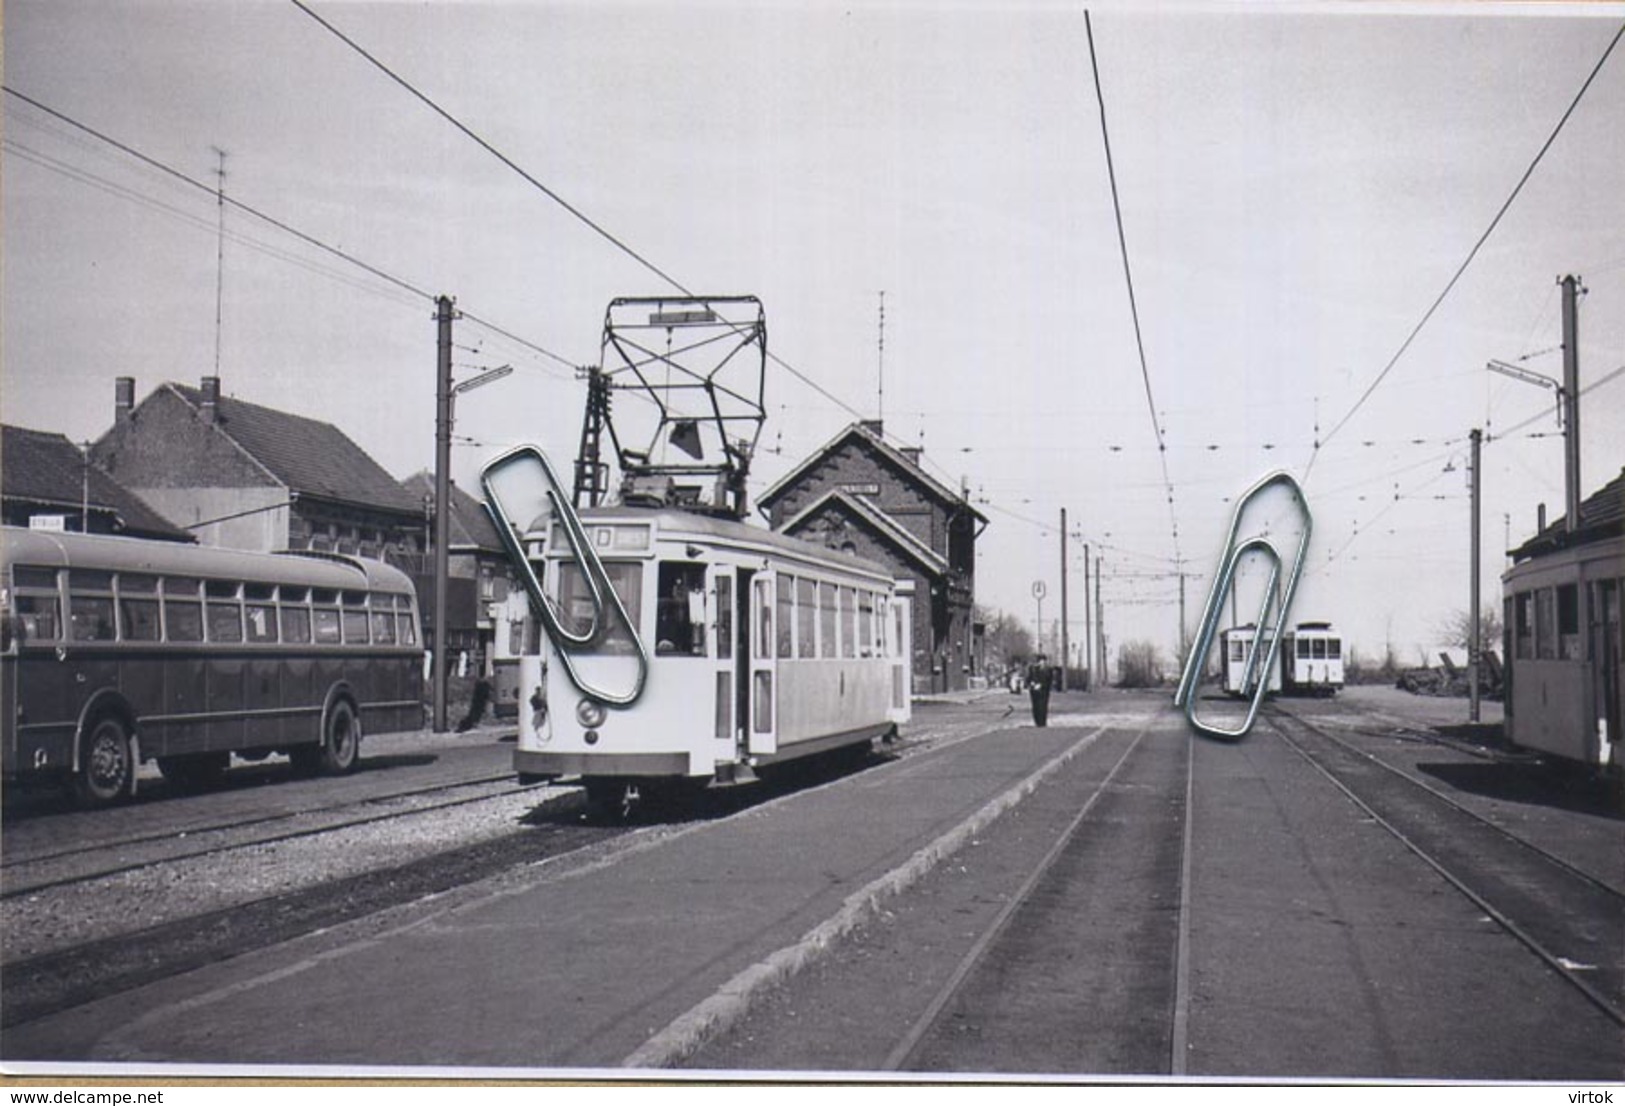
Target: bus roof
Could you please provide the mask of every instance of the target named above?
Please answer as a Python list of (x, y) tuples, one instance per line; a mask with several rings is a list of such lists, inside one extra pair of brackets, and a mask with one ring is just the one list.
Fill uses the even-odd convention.
[(128, 537), (42, 531), (8, 526), (0, 528), (0, 564), (23, 563), (37, 565), (237, 579), (256, 582), (301, 584), (318, 587), (349, 588), (413, 592), (411, 580), (404, 572), (382, 562), (336, 554), (291, 552), (262, 553), (204, 547)]

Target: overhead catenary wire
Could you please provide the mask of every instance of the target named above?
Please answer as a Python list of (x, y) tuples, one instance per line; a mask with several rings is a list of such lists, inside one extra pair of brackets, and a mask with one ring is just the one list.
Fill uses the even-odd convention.
[[(395, 288), (410, 293), (419, 300), (433, 304), (437, 297), (408, 280), (387, 271), (230, 195), (221, 196), (214, 187), (138, 149), (56, 109), (8, 85), (2, 85), (6, 94), (149, 167), (171, 178), (206, 194), (214, 201), (244, 213), (314, 248), (361, 270)], [(536, 343), (464, 310), (463, 318), (560, 364), (573, 368), (576, 363)], [(153, 204), (168, 208), (159, 201), (148, 200)]]
[(1498, 226), (1564, 128), (1625, 33), (1625, 23), (1616, 32), (1555, 126), (1487, 227), (1478, 238), (1456, 270), (1390, 359), (1351, 407), (1317, 442), (1303, 473), (1307, 481), (1321, 450), (1352, 418), (1389, 375), (1448, 297)]
[[(314, 11), (302, 0), (288, 0), (293, 5), (412, 96), (495, 159), (614, 247), (678, 292), (692, 298), (700, 298), (683, 283), (635, 249), (504, 153), (472, 128), (353, 39)], [(769, 350), (767, 358), (823, 397), (856, 417), (861, 417), (861, 410), (836, 396), (810, 377)]]
[(1181, 559), (1177, 515), (1175, 511), (1174, 492), (1168, 466), (1166, 435), (1158, 417), (1145, 350), (1142, 327), (1136, 297), (1113, 158), (1110, 143), (1105, 105), (1089, 11), (1085, 10), (1085, 23), (1094, 85), (1099, 111), (1101, 132), (1116, 225), (1140, 368), (1148, 409), (1156, 439), (1169, 508), (1173, 542), (1176, 560)]

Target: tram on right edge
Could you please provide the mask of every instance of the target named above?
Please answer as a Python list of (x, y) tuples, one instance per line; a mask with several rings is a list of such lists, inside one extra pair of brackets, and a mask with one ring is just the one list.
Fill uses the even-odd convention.
[(1625, 585), (1625, 476), (1624, 472), (1580, 506), (1581, 527), (1571, 533), (1561, 519), (1512, 552), (1514, 565), (1503, 574), (1506, 738), (1514, 746), (1585, 765), (1619, 778), (1625, 756), (1622, 741), (1621, 687), (1625, 682), (1625, 625), (1620, 614)]

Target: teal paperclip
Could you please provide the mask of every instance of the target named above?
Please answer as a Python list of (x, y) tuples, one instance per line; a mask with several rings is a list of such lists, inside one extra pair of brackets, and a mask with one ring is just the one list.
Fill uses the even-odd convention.
[[(524, 445), (508, 450), (484, 466), (480, 477), (486, 508), (527, 593), (531, 607), (556, 648), (566, 675), (581, 693), (611, 706), (626, 707), (640, 698), (648, 673), (648, 654), (642, 639), (627, 613), (545, 453), (533, 445)], [(541, 516), (556, 521), (581, 571), (591, 606), (591, 619), (584, 631), (572, 631), (551, 598), (545, 592), (522, 542), (522, 532), (514, 521), (515, 505), (529, 504), (523, 514), (529, 521)], [(616, 622), (626, 632), (635, 649), (636, 673), (630, 692), (618, 693), (595, 687), (582, 678), (571, 655), (603, 639)]]
[[(1185, 710), (1188, 721), (1197, 732), (1211, 737), (1233, 739), (1245, 736), (1253, 724), (1268, 687), (1268, 674), (1275, 664), (1295, 591), (1304, 567), (1313, 520), (1300, 486), (1291, 475), (1281, 470), (1259, 480), (1237, 501), (1226, 537), (1219, 569), (1215, 573), (1195, 644), (1189, 654), (1174, 702)], [(1196, 688), (1220, 619), (1223, 615), (1224, 597), (1230, 592), (1241, 557), (1257, 551), (1271, 559), (1270, 573), (1255, 623), (1260, 629), (1249, 649), (1242, 680), (1243, 689), (1257, 684), (1244, 721), (1238, 729), (1229, 729), (1201, 721), (1196, 714)], [(1303, 529), (1284, 590), (1278, 593), (1282, 567), (1282, 556), (1269, 537), (1261, 535), (1236, 542), (1242, 516), (1249, 503), (1277, 484), (1289, 488), (1303, 515)], [(1265, 631), (1272, 607), (1276, 607), (1274, 629)], [(1260, 666), (1260, 648), (1266, 635), (1269, 640)]]

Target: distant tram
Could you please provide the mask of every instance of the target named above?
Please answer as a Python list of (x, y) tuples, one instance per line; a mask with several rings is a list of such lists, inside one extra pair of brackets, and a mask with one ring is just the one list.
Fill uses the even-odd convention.
[(523, 569), (560, 625), (539, 637), (535, 652), (519, 657), (519, 736), (513, 764), (521, 781), (580, 778), (590, 803), (600, 814), (623, 814), (655, 794), (751, 780), (762, 767), (891, 736), (910, 716), (910, 596), (884, 568), (855, 556), (729, 519), (667, 507), (609, 506), (573, 510), (555, 495), (550, 517), (526, 525), (521, 535), (499, 515), (498, 526), (525, 551)]
[(346, 772), (355, 766), (364, 727), (382, 732), (422, 726), (422, 648), (411, 579), (383, 563), (331, 554), (258, 554), (131, 538), (44, 532), (8, 527), (0, 531), (0, 767), (6, 781), (67, 780), (84, 805), (104, 805), (135, 794), (138, 765), (154, 758), (166, 778), (199, 785), (223, 773), (233, 752), (252, 760), (285, 751), (299, 773)]
[(1344, 686), (1344, 671), (1340, 635), (1333, 630), (1330, 622), (1299, 622), (1294, 630), (1284, 633), (1280, 657), (1282, 690), (1286, 694), (1333, 695)]
[[(1340, 635), (1333, 630), (1329, 622), (1305, 621), (1283, 634), (1276, 662), (1268, 668), (1266, 692), (1293, 695), (1333, 695), (1344, 686), (1344, 673)], [(1223, 689), (1231, 696), (1250, 699), (1258, 685), (1259, 672), (1248, 673), (1249, 657), (1256, 641), (1260, 650), (1256, 663), (1259, 670), (1265, 665), (1272, 636), (1266, 629), (1261, 636), (1254, 623), (1221, 631)]]
[(1625, 475), (1582, 506), (1582, 520), (1604, 520), (1571, 540), (1556, 527), (1514, 552), (1515, 565), (1503, 575), (1506, 733), (1509, 740), (1521, 747), (1619, 774), (1625, 753), (1622, 749), (1621, 685), (1625, 683), (1625, 633), (1622, 628), (1621, 595), (1625, 588), (1625, 534), (1621, 534), (1621, 507), (1625, 500)]

